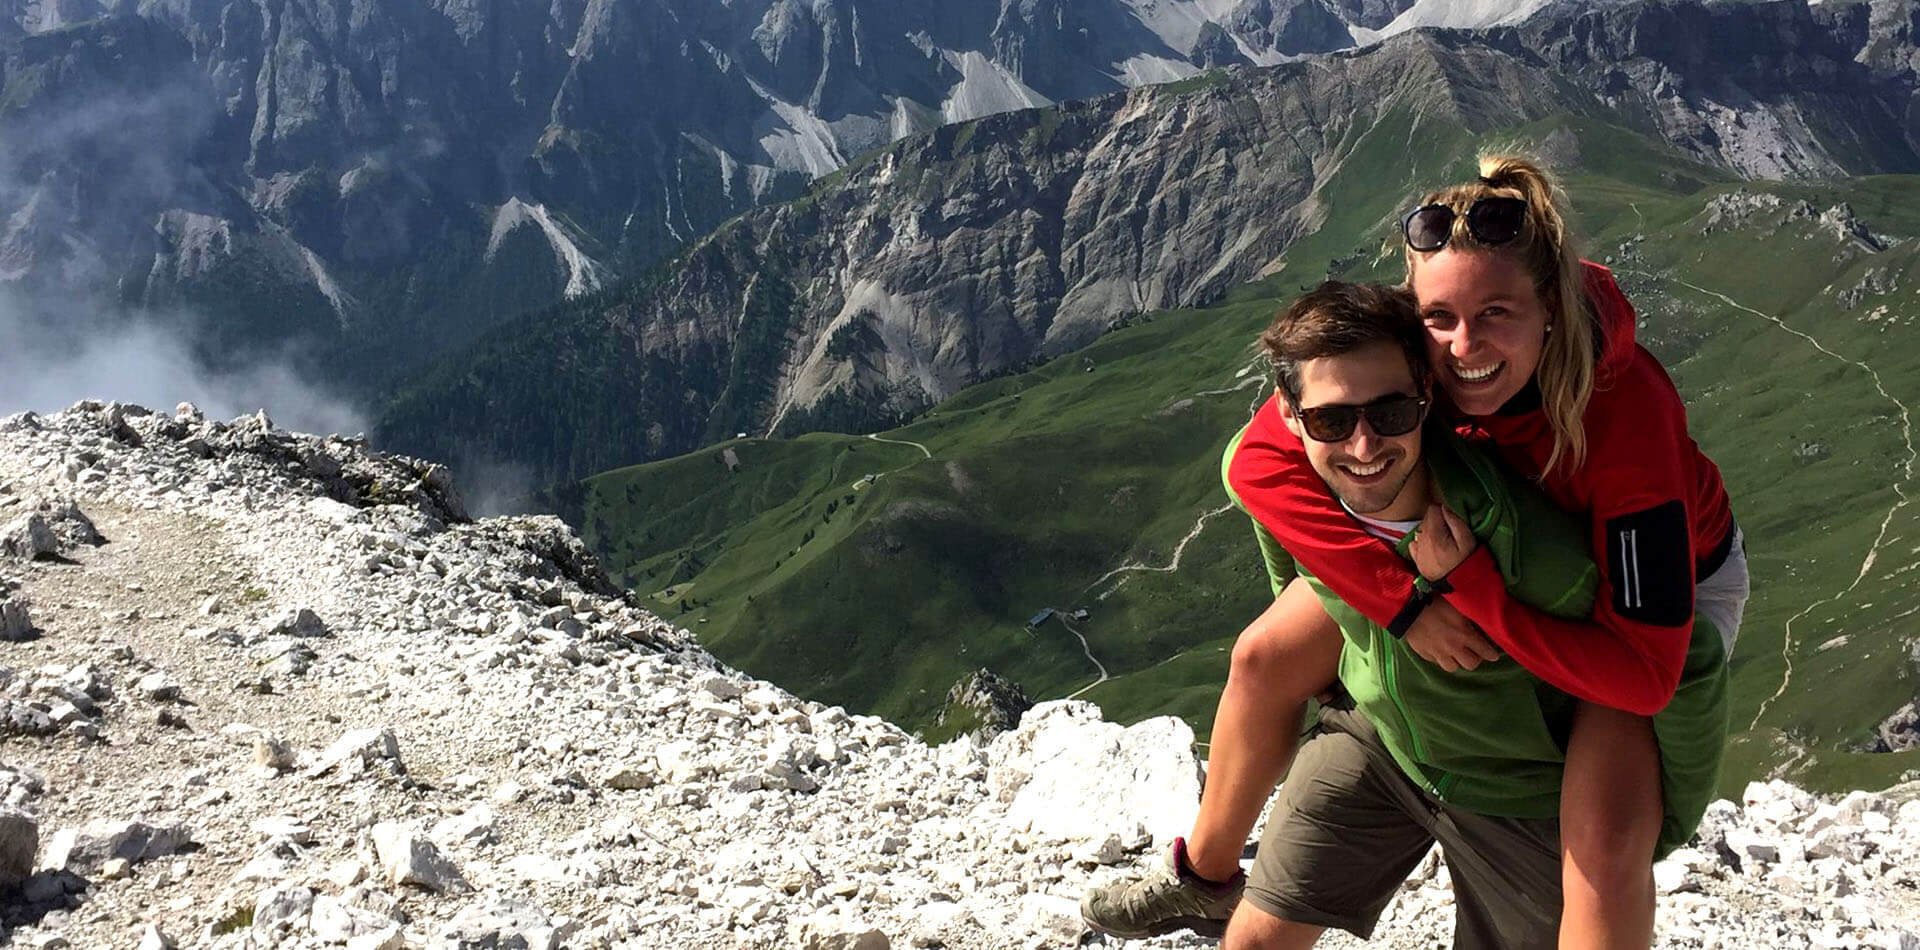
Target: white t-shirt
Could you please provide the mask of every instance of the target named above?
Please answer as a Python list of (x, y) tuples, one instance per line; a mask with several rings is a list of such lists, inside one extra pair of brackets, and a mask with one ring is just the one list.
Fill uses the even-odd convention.
[(1359, 522), (1368, 533), (1391, 543), (1398, 541), (1420, 524), (1420, 519), (1406, 520), (1390, 520), (1374, 518), (1354, 512), (1342, 502), (1342, 507)]

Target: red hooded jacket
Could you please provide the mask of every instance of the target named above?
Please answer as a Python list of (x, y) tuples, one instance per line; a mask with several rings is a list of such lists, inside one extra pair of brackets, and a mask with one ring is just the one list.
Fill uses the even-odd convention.
[[(1733, 520), (1720, 472), (1689, 437), (1684, 404), (1662, 366), (1634, 340), (1635, 313), (1606, 268), (1587, 263), (1585, 290), (1601, 324), (1604, 341), (1593, 396), (1583, 418), (1588, 453), (1580, 469), (1561, 464), (1540, 484), (1563, 510), (1590, 513), (1594, 561), (1601, 567), (1602, 585), (1592, 618), (1584, 623), (1555, 618), (1511, 599), (1489, 554), (1481, 547), (1449, 575), (1446, 600), (1520, 664), (1548, 683), (1580, 699), (1649, 716), (1670, 702), (1680, 678), (1692, 633), (1694, 583), (1727, 557)], [(1280, 418), (1276, 396), (1259, 409), (1228, 468), (1227, 479), (1248, 509), (1298, 561), (1342, 599), (1378, 624), (1389, 626), (1413, 597), (1414, 571), (1393, 549), (1365, 532), (1338, 503), (1308, 461), (1302, 444)], [(1459, 430), (1470, 438), (1489, 438), (1509, 467), (1537, 480), (1553, 446), (1552, 429), (1538, 407), (1470, 419)]]

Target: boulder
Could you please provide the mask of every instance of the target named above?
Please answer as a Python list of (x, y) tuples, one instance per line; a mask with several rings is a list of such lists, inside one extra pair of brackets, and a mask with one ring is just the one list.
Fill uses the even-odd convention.
[(8, 593), (4, 586), (0, 586), (0, 641), (9, 642), (19, 642), (35, 639), (37, 633), (29, 612), (29, 605), (24, 597), (16, 593)]
[(1024, 716), (1019, 727), (997, 738), (989, 748), (989, 786), (1006, 807), (1009, 826), (1042, 837), (1100, 841), (1116, 830), (1143, 824), (1159, 843), (1187, 832), (1197, 814), (1202, 773), (1193, 751), (1193, 731), (1175, 717), (1158, 717), (1127, 727), (1104, 721), (1092, 704), (1065, 700), (1038, 704)]
[(485, 901), (472, 904), (465, 908), (439, 933), (437, 945), (498, 948), (502, 950), (556, 950), (569, 945), (580, 929), (579, 922), (563, 917), (554, 917), (535, 904), (495, 895)]
[(391, 730), (377, 727), (348, 731), (319, 755), (305, 773), (308, 778), (318, 777), (335, 771), (348, 776), (356, 775), (370, 767), (382, 764), (395, 774), (405, 775), (405, 767), (401, 760), (397, 740)]
[(282, 883), (261, 891), (254, 900), (251, 927), (254, 933), (267, 937), (271, 944), (277, 937), (305, 925), (313, 906), (315, 895), (309, 888), (289, 883)]
[(890, 950), (891, 942), (885, 933), (849, 913), (829, 911), (793, 921), (789, 929), (789, 938), (793, 945), (803, 950)]
[(137, 950), (176, 950), (177, 945), (173, 939), (157, 925), (149, 923), (143, 930), (140, 941), (137, 945)]
[(59, 541), (44, 516), (36, 511), (16, 517), (0, 526), (0, 556), (23, 561), (33, 560), (37, 558), (58, 556), (61, 550)]
[(135, 691), (149, 700), (160, 702), (176, 700), (180, 695), (181, 686), (167, 674), (160, 672), (153, 672), (142, 677), (135, 683)]
[(117, 858), (133, 863), (172, 854), (191, 841), (188, 830), (182, 825), (156, 825), (136, 820), (121, 821), (96, 821), (78, 829), (61, 829), (49, 841), (39, 866), (52, 870), (61, 870), (84, 876), (95, 871), (107, 860)]
[(496, 816), (494, 810), (485, 803), (472, 806), (462, 813), (445, 818), (435, 824), (429, 832), (429, 837), (443, 844), (466, 843), (490, 843), (496, 838)]
[(605, 774), (603, 782), (607, 787), (617, 790), (642, 790), (652, 787), (656, 782), (652, 769), (643, 763), (627, 763), (612, 767)]
[(33, 873), (39, 845), (39, 823), (37, 817), (23, 809), (13, 806), (0, 806), (0, 887), (17, 884)]
[(263, 625), (261, 638), (280, 637), (307, 638), (322, 638), (331, 636), (332, 632), (316, 613), (308, 607), (286, 609), (276, 614)]
[(340, 897), (318, 895), (313, 898), (308, 925), (314, 937), (326, 944), (345, 944), (357, 940), (382, 942), (390, 935), (399, 934), (401, 924), (391, 917), (368, 908), (358, 906)]
[(385, 882), (393, 885), (410, 884), (435, 892), (455, 892), (471, 890), (470, 886), (455, 866), (434, 843), (411, 826), (395, 822), (386, 822), (373, 826), (371, 836), (380, 875)]

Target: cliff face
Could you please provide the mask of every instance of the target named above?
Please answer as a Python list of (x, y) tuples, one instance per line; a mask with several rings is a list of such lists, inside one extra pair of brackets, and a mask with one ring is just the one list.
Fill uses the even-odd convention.
[[(720, 436), (876, 425), (928, 406), (971, 382), (1081, 346), (1129, 314), (1208, 301), (1236, 283), (1281, 270), (1291, 244), (1326, 227), (1334, 184), (1396, 195), (1443, 176), (1466, 154), (1423, 154), (1421, 142), (1454, 141), (1569, 113), (1616, 125), (1717, 168), (1753, 178), (1857, 174), (1920, 168), (1907, 111), (1915, 87), (1910, 69), (1892, 67), (1863, 6), (1813, 13), (1802, 3), (1705, 7), (1672, 4), (1547, 13), (1518, 28), (1404, 35), (1366, 51), (1193, 80), (1040, 111), (1000, 115), (907, 140), (854, 164), (792, 203), (747, 214), (694, 245), (648, 285), (559, 317), (567, 329), (498, 343), (397, 399), (381, 426), (398, 444), (435, 455), (504, 457), (567, 476), (688, 450)], [(559, 454), (489, 433), (507, 420), (541, 420), (563, 447)], [(1380, 220), (1337, 221), (1334, 239), (1368, 245)], [(556, 365), (574, 366), (566, 392), (525, 380)]]
[(1346, 15), (1318, 0), (1021, 2), (706, 0), (138, 0), (7, 0), (0, 12), (0, 283), (65, 300), (84, 294), (156, 308), (186, 305), (209, 315), (209, 353), (243, 345), (268, 351), (296, 339), (330, 372), (365, 375), (369, 362), (388, 372), (462, 344), (491, 322), (638, 274), (741, 210), (791, 195), (861, 152), (945, 123), (1190, 76), (1204, 68), (1278, 62), (1283, 56), (1352, 45)]
[(1515, 41), (1616, 108), (1651, 122), (1662, 139), (1691, 156), (1753, 178), (1834, 177), (1912, 168), (1920, 131), (1911, 110), (1914, 87), (1911, 4), (1809, 5), (1780, 3), (1735, 6), (1662, 3), (1562, 17), (1544, 16), (1511, 33)]

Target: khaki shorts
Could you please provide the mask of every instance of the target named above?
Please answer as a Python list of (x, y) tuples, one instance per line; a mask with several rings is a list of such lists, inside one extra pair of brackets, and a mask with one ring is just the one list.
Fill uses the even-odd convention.
[(1558, 820), (1497, 818), (1474, 814), (1437, 801), (1409, 780), (1394, 764), (1370, 722), (1356, 712), (1324, 708), (1319, 725), (1302, 746), (1267, 823), (1244, 898), (1254, 906), (1284, 920), (1341, 929), (1367, 939), (1385, 907), (1434, 843), (1441, 844), (1457, 906), (1453, 947), (1510, 950), (1556, 946), (1562, 899)]

